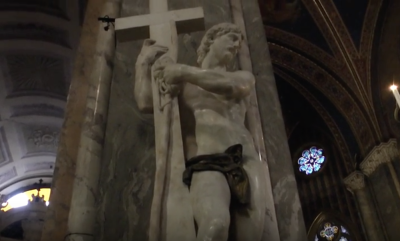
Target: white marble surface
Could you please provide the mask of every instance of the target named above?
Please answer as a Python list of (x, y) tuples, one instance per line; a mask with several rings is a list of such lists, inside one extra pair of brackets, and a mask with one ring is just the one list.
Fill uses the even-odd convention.
[[(191, 202), (196, 222), (198, 227), (197, 240), (216, 240), (227, 241), (232, 214), (234, 215), (235, 235), (238, 240), (261, 240), (264, 230), (266, 190), (265, 165), (260, 159), (255, 147), (252, 135), (246, 127), (244, 122), (248, 106), (248, 98), (254, 87), (254, 76), (249, 72), (243, 71), (227, 72), (226, 67), (236, 56), (242, 41), (241, 31), (234, 24), (220, 24), (213, 27), (206, 33), (198, 50), (200, 68), (181, 64), (170, 63), (161, 66), (161, 76), (167, 84), (173, 84), (184, 85), (179, 96), (181, 104), (188, 110), (181, 113), (181, 121), (189, 121), (192, 115), (196, 121), (190, 124), (193, 129), (195, 142), (186, 142), (185, 146), (192, 146), (193, 153), (186, 153), (186, 158), (196, 155), (222, 153), (231, 145), (240, 144), (244, 145), (244, 168), (249, 176), (251, 196), (251, 204), (243, 210), (237, 210), (230, 214), (230, 202), (231, 194), (225, 177), (220, 172), (208, 171), (196, 172), (193, 176), (190, 190)], [(171, 230), (167, 228), (167, 232), (183, 232), (179, 227), (180, 223), (170, 223)], [(171, 180), (175, 180), (176, 185), (181, 185), (181, 176), (170, 175)], [(183, 200), (175, 200), (170, 206), (177, 208), (184, 204)], [(138, 93), (149, 92), (144, 89), (151, 86), (141, 84), (142, 89)], [(184, 139), (187, 140), (189, 133), (183, 133)], [(150, 77), (137, 79), (143, 81)], [(143, 72), (138, 68), (136, 72)], [(170, 139), (173, 143), (176, 139)], [(171, 217), (167, 213), (167, 219)], [(161, 123), (156, 121), (156, 125)]]
[[(156, 169), (149, 228), (149, 241), (165, 240), (169, 241), (178, 240), (195, 240), (195, 227), (193, 221), (192, 209), (190, 205), (188, 190), (178, 178), (185, 168), (181, 130), (179, 107), (177, 101), (172, 92), (167, 92), (161, 91), (161, 79), (158, 79), (153, 72), (153, 76), (142, 77), (136, 80), (135, 89), (136, 99), (138, 100), (138, 104), (143, 103), (148, 105), (147, 109), (153, 109), (155, 130), (156, 150)], [(150, 36), (154, 42), (150, 45), (148, 40), (143, 46), (143, 50), (138, 58), (136, 72), (139, 73), (147, 74), (151, 64), (147, 61), (153, 56), (152, 63), (155, 57), (159, 55), (146, 50), (158, 45), (166, 46), (154, 50), (164, 49), (168, 49), (164, 57), (168, 56), (172, 62), (176, 62), (178, 45), (177, 24), (175, 21), (189, 21), (189, 23), (178, 25), (184, 27), (189, 24), (194, 24), (189, 20), (202, 21), (203, 17), (203, 12), (202, 8), (194, 8), (175, 11), (168, 11), (166, 1), (160, 2), (150, 1), (150, 17), (135, 16), (132, 24), (138, 24), (134, 20), (138, 18), (142, 20), (140, 24), (149, 25), (149, 30)], [(142, 58), (146, 53), (151, 56), (146, 56)], [(148, 97), (152, 94), (152, 98)]]
[[(262, 240), (280, 240), (276, 214), (274, 203), (273, 194), (270, 177), (265, 146), (264, 138), (261, 125), (259, 107), (256, 94), (256, 89), (254, 87), (249, 97), (249, 107), (246, 115), (248, 128), (253, 137), (256, 150), (259, 155), (259, 159), (264, 165), (266, 179), (265, 188), (266, 194), (265, 198), (266, 210), (266, 214), (264, 226), (264, 230)], [(244, 40), (238, 53), (241, 70), (242, 69), (253, 73), (252, 62), (248, 45), (246, 28), (243, 16), (242, 2), (239, 0), (230, 0), (232, 11), (233, 22), (240, 28), (244, 35)]]
[[(86, 80), (88, 83), (89, 87), (85, 105), (85, 113), (77, 156), (75, 176), (68, 222), (68, 231), (67, 240), (75, 241), (82, 240), (94, 240), (95, 224), (97, 209), (96, 201), (99, 195), (98, 189), (102, 160), (103, 143), (104, 139), (109, 99), (111, 81), (112, 77), (115, 46), (113, 30), (104, 31), (101, 22), (97, 27), (97, 36), (93, 44), (95, 48), (94, 55), (86, 60), (92, 64), (92, 68), (85, 70)], [(120, 9), (120, 1), (116, 0), (111, 0), (102, 4), (102, 10), (100, 16), (118, 16)]]
[[(108, 120), (106, 144), (103, 171), (104, 175), (101, 186), (103, 195), (101, 211), (99, 215), (100, 230), (98, 240), (106, 241), (113, 239), (128, 241), (133, 239), (142, 240), (148, 240), (147, 232), (149, 223), (150, 209), (153, 192), (155, 161), (153, 116), (140, 113), (132, 95), (132, 85), (135, 72), (133, 68), (141, 43), (137, 41), (130, 43), (122, 44), (118, 46), (117, 64), (110, 102), (112, 106)], [(286, 138), (269, 55), (257, 2), (253, 1), (242, 1), (244, 18), (252, 62), (253, 72), (256, 79), (256, 90), (261, 118), (263, 135), (266, 149), (266, 153), (274, 194), (274, 199), (280, 236), (280, 240), (303, 241), (306, 233), (302, 219), (301, 207), (298, 198), (292, 165)], [(204, 9), (206, 27), (210, 27), (218, 23), (232, 21), (231, 4), (229, 0), (216, 1), (212, 0), (206, 0), (201, 2), (188, 0), (168, 0), (169, 10), (197, 7), (201, 5)], [(179, 35), (179, 62), (196, 66), (196, 49), (199, 45), (203, 32)], [(124, 0), (123, 16), (146, 14), (149, 12), (147, 1)], [(196, 148), (189, 148), (185, 147), (185, 153), (197, 154)], [(184, 143), (196, 140), (187, 136)], [(182, 132), (187, 133), (187, 126), (182, 126)], [(268, 209), (266, 217), (273, 215)], [(235, 68), (235, 62), (231, 67)], [(182, 230), (187, 227), (183, 225)]]
[(256, 94), (258, 102), (258, 107), (266, 151), (266, 155), (273, 194), (275, 209), (279, 231), (279, 237), (281, 241), (302, 241), (306, 239), (306, 230), (303, 217), (301, 204), (295, 179), (292, 161), (286, 135), (278, 94), (276, 87), (273, 68), (263, 23), (257, 0), (241, 0), (243, 11), (244, 22), (246, 27), (248, 45), (252, 64), (253, 73), (256, 78)]

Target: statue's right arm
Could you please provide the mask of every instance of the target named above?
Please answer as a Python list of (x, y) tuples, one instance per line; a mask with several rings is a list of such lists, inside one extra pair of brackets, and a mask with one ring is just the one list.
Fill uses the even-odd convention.
[(151, 80), (151, 65), (146, 63), (142, 63), (138, 62), (135, 67), (136, 70), (135, 79), (134, 94), (139, 110), (145, 113), (152, 113), (153, 109), (152, 89)]
[(135, 79), (134, 94), (139, 110), (146, 113), (152, 113), (153, 111), (152, 84), (151, 83), (151, 68), (154, 63), (157, 59), (168, 51), (168, 48), (163, 46), (157, 45), (155, 41), (150, 39), (146, 39), (143, 43), (141, 51), (137, 59), (135, 67), (136, 71), (135, 75)]

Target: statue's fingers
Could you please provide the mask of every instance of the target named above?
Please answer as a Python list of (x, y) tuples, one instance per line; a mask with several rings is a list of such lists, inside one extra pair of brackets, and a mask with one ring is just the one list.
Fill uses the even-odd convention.
[(145, 39), (143, 45), (148, 46), (154, 45), (156, 42), (155, 40), (151, 39)]
[(160, 51), (156, 53), (155, 56), (157, 58), (159, 58), (167, 52), (160, 52)]
[(159, 45), (153, 45), (153, 47), (156, 51), (167, 52), (168, 51), (168, 47), (163, 46)]

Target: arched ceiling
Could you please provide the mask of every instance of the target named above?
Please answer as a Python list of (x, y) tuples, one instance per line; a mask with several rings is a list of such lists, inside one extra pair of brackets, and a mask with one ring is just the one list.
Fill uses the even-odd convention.
[[(386, 9), (396, 1), (375, 0), (259, 0), (272, 60), (277, 81), (286, 81), (300, 93), (324, 120), (342, 153), (342, 157), (347, 164), (347, 171), (351, 171), (355, 164), (354, 156), (363, 157), (377, 144), (396, 135), (393, 128), (387, 128), (387, 124), (396, 125), (393, 121), (388, 121), (392, 116), (384, 115), (385, 111), (392, 112), (394, 107), (394, 99), (388, 89), (389, 83), (392, 79), (386, 81), (384, 86), (375, 84), (383, 81), (375, 74), (377, 66), (376, 53), (386, 56), (379, 47), (383, 29), (389, 23)], [(296, 123), (292, 119), (301, 119), (299, 115), (290, 115), (294, 109), (302, 109), (300, 102), (293, 98), (287, 87), (283, 88), (277, 83), (280, 96), (286, 99), (282, 104), (286, 123)], [(382, 96), (384, 92), (385, 101), (391, 103), (388, 110), (381, 108)], [(387, 72), (395, 71), (387, 69)]]
[(46, 178), (47, 182), (51, 181), (58, 142), (58, 137), (63, 120), (64, 108), (68, 91), (73, 58), (77, 46), (84, 7), (87, 1), (81, 0), (68, 1), (64, 0), (14, 0), (12, 1), (0, 1), (0, 71), (0, 194), (6, 195), (21, 187), (33, 184), (41, 178)]

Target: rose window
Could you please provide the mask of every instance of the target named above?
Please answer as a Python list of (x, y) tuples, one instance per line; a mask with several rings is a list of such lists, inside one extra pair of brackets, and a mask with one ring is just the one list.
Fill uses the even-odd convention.
[(305, 174), (309, 175), (320, 170), (322, 166), (325, 161), (325, 157), (323, 154), (323, 149), (318, 149), (318, 148), (314, 146), (309, 149), (305, 150), (302, 152), (302, 156), (298, 159), (299, 169), (300, 172), (304, 172)]
[(325, 238), (330, 241), (333, 240), (334, 236), (338, 233), (339, 229), (337, 226), (332, 226), (331, 223), (325, 223), (324, 228), (320, 233), (320, 236), (323, 238)]

